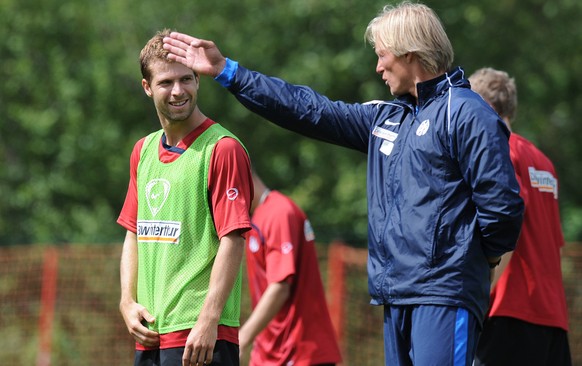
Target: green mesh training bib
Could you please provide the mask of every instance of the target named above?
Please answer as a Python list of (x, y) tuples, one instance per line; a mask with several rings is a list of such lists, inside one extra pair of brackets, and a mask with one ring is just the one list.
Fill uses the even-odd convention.
[[(138, 270), (137, 299), (156, 319), (150, 328), (162, 334), (192, 328), (198, 318), (208, 291), (211, 271), (218, 248), (219, 242), (209, 206), (208, 189), (208, 174), (212, 151), (216, 143), (223, 137), (237, 138), (219, 124), (213, 124), (177, 159), (170, 163), (159, 162), (158, 150), (163, 130), (155, 132), (145, 138), (137, 171), (138, 213), (137, 233), (138, 243)], [(235, 327), (239, 326), (241, 290), (241, 274), (240, 270), (232, 291), (224, 307), (219, 324)]]

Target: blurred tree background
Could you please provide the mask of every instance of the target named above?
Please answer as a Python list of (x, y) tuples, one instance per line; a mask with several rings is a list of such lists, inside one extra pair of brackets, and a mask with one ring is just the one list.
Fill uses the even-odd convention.
[[(115, 223), (125, 196), (129, 174), (129, 154), (137, 139), (160, 127), (152, 101), (142, 92), (138, 58), (140, 49), (157, 30), (170, 28), (215, 41), (224, 54), (249, 68), (299, 84), (306, 84), (332, 98), (355, 102), (392, 98), (380, 78), (375, 74), (376, 56), (362, 36), (368, 23), (387, 2), (379, 0), (290, 0), (283, 2), (248, 0), (159, 2), (151, 0), (0, 0), (0, 181), (0, 245), (43, 243), (120, 243), (125, 231)], [(514, 130), (532, 140), (554, 161), (559, 175), (563, 226), (567, 241), (582, 241), (582, 192), (581, 145), (582, 127), (576, 116), (582, 116), (582, 26), (582, 3), (578, 0), (434, 0), (426, 1), (442, 18), (456, 52), (456, 64), (463, 66), (468, 75), (484, 65), (505, 70), (516, 79), (519, 95), (518, 115)], [(198, 101), (203, 112), (236, 133), (244, 141), (259, 172), (270, 186), (291, 195), (309, 215), (321, 243), (340, 238), (354, 245), (365, 246), (367, 225), (365, 183), (366, 155), (301, 137), (272, 125), (242, 108), (231, 95), (210, 78), (203, 78)]]

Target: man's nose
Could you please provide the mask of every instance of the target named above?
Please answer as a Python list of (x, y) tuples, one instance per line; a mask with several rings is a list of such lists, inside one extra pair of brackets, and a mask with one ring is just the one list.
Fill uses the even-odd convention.
[(175, 95), (181, 95), (183, 92), (183, 88), (180, 82), (175, 82), (173, 85), (172, 90), (172, 94)]

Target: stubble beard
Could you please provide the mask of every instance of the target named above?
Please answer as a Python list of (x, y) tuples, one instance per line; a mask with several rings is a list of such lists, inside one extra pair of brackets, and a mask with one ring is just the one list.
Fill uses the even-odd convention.
[(171, 112), (165, 105), (164, 108), (160, 108), (159, 111), (167, 121), (171, 124), (176, 123), (180, 123), (190, 118), (194, 112), (195, 108), (196, 107), (192, 106), (187, 110), (180, 112)]

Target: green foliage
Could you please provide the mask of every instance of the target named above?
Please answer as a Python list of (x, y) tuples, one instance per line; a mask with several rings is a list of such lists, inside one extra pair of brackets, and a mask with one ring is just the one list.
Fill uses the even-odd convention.
[[(4, 119), (0, 126), (0, 244), (47, 242), (120, 242), (124, 231), (115, 223), (127, 189), (129, 153), (136, 140), (160, 126), (152, 104), (141, 90), (138, 57), (141, 47), (158, 29), (171, 28), (215, 41), (224, 53), (244, 66), (300, 84), (307, 84), (331, 98), (357, 102), (391, 97), (375, 72), (376, 59), (372, 48), (362, 39), (367, 24), (385, 4), (377, 0), (341, 1), (292, 0), (276, 3), (259, 0), (211, 2), (155, 2), (151, 0), (107, 0), (95, 2), (68, 0), (0, 0), (0, 64), (0, 111)], [(575, 141), (582, 128), (574, 117), (582, 114), (582, 95), (579, 91), (582, 31), (578, 24), (582, 11), (582, 3), (575, 0), (542, 1), (538, 0), (466, 1), (434, 0), (426, 2), (441, 16), (455, 48), (457, 62), (469, 73), (484, 65), (505, 69), (516, 78), (521, 99), (515, 131), (533, 140), (554, 160), (561, 179), (561, 202), (569, 206), (564, 215), (581, 211), (582, 204), (580, 157), (582, 146)], [(199, 103), (203, 112), (235, 132), (245, 143), (259, 172), (270, 186), (288, 193), (306, 210), (314, 225), (319, 240), (326, 242), (338, 237), (365, 246), (367, 225), (365, 185), (366, 155), (307, 139), (274, 126), (242, 108), (231, 95), (208, 78), (202, 80)], [(582, 240), (582, 222), (564, 216), (564, 228), (568, 240)]]

